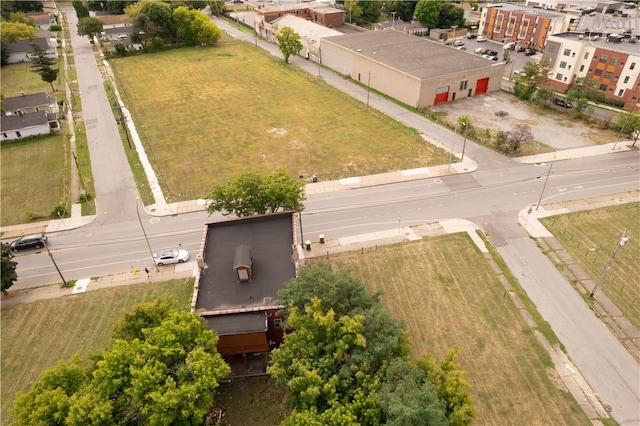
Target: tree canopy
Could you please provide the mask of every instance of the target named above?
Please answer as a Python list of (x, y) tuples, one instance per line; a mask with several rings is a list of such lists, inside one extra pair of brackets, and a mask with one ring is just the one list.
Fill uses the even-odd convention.
[(19, 40), (33, 39), (37, 38), (37, 32), (35, 27), (25, 23), (19, 22), (2, 22), (2, 24), (0, 27), (0, 36), (3, 44), (8, 44), (13, 43)]
[(464, 26), (464, 11), (452, 3), (445, 2), (444, 0), (419, 0), (415, 8), (415, 15), (422, 25), (429, 29), (438, 28), (448, 28), (452, 26)]
[(516, 78), (514, 86), (514, 92), (520, 99), (527, 100), (531, 99), (538, 88), (546, 82), (548, 78), (550, 60), (541, 60), (540, 62), (536, 63), (529, 61), (524, 66), (521, 74)]
[[(216, 349), (217, 336), (206, 328), (203, 320), (189, 313), (170, 310), (166, 302), (159, 301), (138, 308), (121, 322), (114, 336), (125, 337), (115, 339), (110, 346), (96, 356), (91, 367), (86, 370), (80, 366), (80, 360), (77, 356), (69, 363), (63, 362), (42, 374), (40, 381), (33, 384), (30, 391), (19, 396), (14, 407), (14, 419), (16, 425), (51, 424), (79, 425), (84, 424), (201, 424), (206, 414), (213, 407), (214, 393), (220, 380), (231, 371)], [(124, 328), (122, 322), (129, 322)]]
[(53, 83), (57, 78), (59, 69), (53, 67), (58, 63), (52, 58), (48, 57), (47, 52), (37, 44), (31, 43), (32, 50), (30, 51), (31, 62), (30, 66), (33, 71), (40, 75), (42, 81), (50, 83), (52, 91), (55, 91)]
[(300, 40), (299, 34), (295, 32), (291, 27), (286, 26), (279, 30), (275, 37), (278, 42), (278, 46), (284, 57), (284, 62), (288, 64), (289, 56), (298, 54), (302, 50), (303, 46)]
[(16, 273), (17, 262), (12, 260), (14, 256), (11, 250), (10, 244), (6, 243), (1, 243), (1, 269), (0, 273), (1, 285), (1, 289), (2, 293), (6, 295), (8, 290), (14, 283), (17, 279), (17, 271)]
[(92, 17), (86, 17), (78, 19), (77, 30), (78, 35), (83, 36), (87, 36), (92, 44), (94, 43), (94, 37), (98, 36), (102, 33), (103, 29), (103, 23), (98, 18)]
[(235, 179), (223, 185), (216, 185), (207, 197), (210, 201), (207, 210), (210, 214), (220, 212), (224, 215), (249, 216), (290, 210), (298, 212), (304, 210), (304, 183), (295, 180), (289, 176), (282, 170), (278, 170), (271, 175), (267, 175), (254, 171), (249, 171), (242, 174)]
[[(361, 282), (344, 271), (334, 272), (329, 263), (321, 261), (300, 270), (298, 276), (288, 282), (286, 288), (278, 291), (278, 302), (287, 306), (285, 328), (292, 332), (285, 335), (283, 344), (273, 352), (269, 373), (277, 382), (288, 386), (287, 404), (292, 410), (292, 414), (284, 420), (283, 425), (376, 425), (380, 424), (407, 425), (448, 425), (448, 413), (467, 413), (470, 419), (474, 412), (456, 408), (456, 402), (461, 400), (460, 407), (475, 409), (472, 401), (466, 392), (465, 382), (453, 380), (448, 377), (465, 377), (454, 360), (434, 367), (431, 362), (432, 356), (425, 358), (423, 369), (408, 362), (410, 344), (402, 324), (392, 318), (381, 306), (378, 294), (369, 295)], [(438, 386), (444, 383), (441, 396)]]
[(196, 10), (187, 8), (183, 5), (174, 9), (172, 16), (177, 38), (186, 45), (194, 46), (200, 44), (214, 45), (221, 37), (221, 32), (218, 27), (211, 22), (204, 14)]

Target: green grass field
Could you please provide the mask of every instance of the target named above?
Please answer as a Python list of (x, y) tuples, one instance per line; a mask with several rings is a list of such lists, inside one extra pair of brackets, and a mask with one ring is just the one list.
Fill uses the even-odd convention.
[(3, 307), (1, 311), (2, 368), (1, 405), (1, 424), (9, 424), (9, 410), (13, 404), (16, 392), (24, 392), (29, 390), (31, 381), (37, 381), (42, 371), (53, 366), (60, 360), (68, 360), (78, 352), (85, 362), (89, 354), (105, 347), (109, 343), (112, 324), (121, 317), (122, 312), (141, 302), (152, 300), (163, 294), (168, 295), (180, 306), (188, 309), (193, 290), (193, 279), (189, 279), (111, 288), (55, 299)]
[(1, 211), (1, 225), (4, 226), (30, 222), (26, 213), (33, 212), (33, 220), (51, 218), (53, 208), (58, 202), (67, 203), (65, 188), (69, 187), (68, 166), (65, 168), (65, 137), (62, 133), (8, 144), (1, 144), (0, 149), (0, 158), (2, 190), (0, 195)]
[(372, 290), (382, 290), (382, 303), (393, 317), (403, 320), (413, 341), (412, 356), (417, 357), (429, 351), (441, 358), (451, 346), (460, 346), (459, 360), (467, 375), (478, 409), (478, 417), (475, 424), (484, 425), (584, 425), (591, 424), (571, 394), (564, 390), (564, 386), (550, 364), (549, 356), (538, 342), (504, 289), (490, 265), (465, 234), (457, 234), (390, 246), (379, 246), (376, 251), (354, 252), (332, 256), (332, 263), (347, 267)]
[(223, 183), (247, 169), (269, 172), (281, 167), (286, 168), (291, 176), (308, 178), (315, 173), (321, 181), (447, 163), (448, 154), (427, 144), (416, 133), (293, 66), (289, 66), (250, 44), (224, 38), (218, 47), (210, 48), (185, 48), (149, 55), (115, 59), (111, 61), (121, 95), (129, 108), (168, 201), (191, 199), (204, 196), (214, 183)]
[(616, 304), (623, 314), (635, 327), (640, 328), (640, 288), (637, 283), (640, 272), (640, 264), (637, 259), (637, 255), (640, 251), (640, 244), (638, 240), (640, 236), (640, 202), (549, 217), (540, 221), (551, 231), (569, 253), (583, 268), (595, 283), (598, 279), (620, 239), (624, 230), (627, 229), (631, 237), (627, 243), (617, 251), (614, 261), (601, 282), (600, 290), (596, 291), (595, 297), (598, 298), (598, 291), (602, 291)]
[(36, 73), (30, 70), (30, 63), (18, 63), (4, 66), (0, 68), (1, 85), (2, 93), (5, 97), (12, 97), (21, 95), (21, 91), (27, 94), (43, 92), (57, 96), (59, 100), (64, 98), (64, 86), (63, 81), (64, 75), (59, 74), (59, 79), (53, 83), (56, 91), (52, 93), (50, 84), (41, 80), (41, 77)]

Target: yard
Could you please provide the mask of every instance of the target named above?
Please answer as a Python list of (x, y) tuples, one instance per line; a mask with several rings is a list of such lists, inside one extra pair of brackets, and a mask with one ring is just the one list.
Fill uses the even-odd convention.
[[(568, 252), (589, 275), (593, 283), (597, 281), (621, 238), (623, 232), (626, 228), (630, 237), (627, 243), (618, 249), (614, 260), (601, 281), (600, 290), (609, 297), (636, 328), (640, 328), (640, 288), (637, 281), (640, 276), (640, 264), (637, 259), (640, 246), (637, 238), (640, 234), (640, 203), (631, 203), (623, 205), (578, 212), (545, 218), (540, 221), (554, 234)], [(594, 296), (598, 299), (598, 291)]]
[(249, 169), (267, 172), (283, 167), (293, 176), (308, 180), (315, 173), (321, 181), (447, 163), (448, 154), (427, 144), (414, 131), (381, 114), (298, 69), (284, 64), (258, 48), (226, 37), (216, 48), (184, 48), (151, 55), (115, 59), (111, 61), (120, 92), (133, 118), (168, 201), (180, 201), (204, 196), (214, 183), (222, 183)]
[(2, 366), (1, 407), (0, 418), (3, 425), (9, 424), (9, 410), (14, 403), (16, 391), (24, 392), (28, 390), (31, 382), (38, 379), (42, 371), (53, 366), (60, 360), (69, 360), (76, 352), (86, 361), (89, 354), (106, 346), (110, 338), (112, 324), (119, 318), (122, 312), (141, 302), (152, 300), (163, 294), (169, 295), (180, 306), (188, 308), (193, 289), (193, 279), (111, 288), (61, 298), (3, 307), (1, 311), (1, 337), (2, 343), (1, 360)]

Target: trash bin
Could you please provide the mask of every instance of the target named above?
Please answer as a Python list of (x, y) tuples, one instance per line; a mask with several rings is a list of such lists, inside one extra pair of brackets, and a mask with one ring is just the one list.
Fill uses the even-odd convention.
[(313, 174), (312, 177), (312, 182), (316, 183), (318, 180), (317, 175)]
[(325, 238), (324, 234), (319, 234), (319, 240), (320, 244), (324, 244), (325, 242)]
[(306, 240), (305, 242), (306, 250), (309, 251), (311, 250), (311, 242), (310, 240)]

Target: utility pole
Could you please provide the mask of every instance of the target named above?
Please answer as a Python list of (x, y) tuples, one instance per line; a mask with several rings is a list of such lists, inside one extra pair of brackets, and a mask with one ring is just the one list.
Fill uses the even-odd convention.
[(593, 297), (595, 293), (606, 273), (610, 268), (613, 262), (617, 252), (619, 248), (625, 245), (629, 239), (626, 235), (628, 230), (626, 228), (623, 232), (622, 236), (612, 253), (609, 260), (603, 269), (599, 277), (590, 294), (591, 297)]
[(120, 122), (122, 126), (126, 136), (129, 148), (130, 149), (132, 149), (132, 147), (127, 127), (125, 118), (123, 114), (122, 107), (121, 105), (118, 105), (119, 110), (120, 114)]
[(46, 241), (44, 245), (45, 247), (47, 252), (52, 261), (52, 262), (62, 281), (65, 287), (67, 286), (67, 283), (63, 276), (54, 259), (52, 254), (49, 249), (47, 244)]
[(538, 210), (543, 196), (548, 180), (550, 174), (552, 169), (553, 163), (551, 163), (545, 179), (545, 180), (540, 196), (538, 202), (536, 206), (536, 211)]
[(367, 92), (367, 107), (369, 107), (370, 92), (370, 88), (371, 74), (369, 70), (368, 75)]
[(138, 219), (143, 232), (144, 237), (148, 248), (152, 259), (152, 261), (155, 266), (156, 271), (160, 271), (154, 260), (153, 256), (153, 252), (150, 245), (147, 234), (140, 217), (138, 201), (138, 197), (136, 197), (136, 209), (137, 217)]

